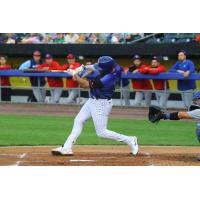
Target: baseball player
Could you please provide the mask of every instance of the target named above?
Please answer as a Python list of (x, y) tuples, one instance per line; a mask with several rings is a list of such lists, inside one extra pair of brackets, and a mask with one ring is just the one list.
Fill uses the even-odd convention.
[[(170, 70), (170, 72), (174, 73), (178, 73), (177, 72), (183, 75), (183, 77), (188, 77), (191, 73), (195, 73), (195, 68), (194, 63), (190, 60), (186, 58), (186, 51), (182, 50), (181, 49), (178, 53), (178, 61), (174, 64)], [(185, 107), (187, 107), (188, 108), (191, 104), (192, 100), (193, 90), (194, 89), (196, 88), (196, 84), (195, 80), (178, 80), (178, 90), (182, 91), (181, 92), (181, 94)]]
[[(174, 112), (170, 113), (161, 111), (159, 107), (157, 107), (153, 106), (149, 108), (149, 120), (154, 123), (157, 122), (159, 122), (160, 119), (169, 120), (173, 120), (190, 119), (198, 119), (200, 120), (200, 96), (200, 91), (198, 91), (193, 94), (193, 102), (194, 104), (189, 107), (189, 111), (185, 112)], [(200, 142), (200, 122), (199, 120), (196, 126), (196, 133), (198, 141)], [(196, 157), (200, 162), (200, 155)]]
[[(146, 106), (150, 106), (151, 102), (151, 98), (152, 94), (151, 89), (152, 91), (152, 86), (150, 80), (131, 80), (132, 82), (132, 87), (137, 90), (135, 94), (135, 99), (134, 106), (140, 106), (144, 95), (145, 98), (145, 102)], [(129, 67), (129, 72), (131, 73), (135, 73), (142, 72), (140, 71), (147, 67), (147, 65), (142, 64), (142, 61), (140, 56), (139, 55), (135, 55), (133, 59), (133, 65)]]
[[(154, 89), (156, 90), (155, 95), (156, 93), (156, 98), (160, 107), (162, 108), (166, 108), (167, 101), (169, 97), (170, 94), (168, 90), (169, 88), (169, 86), (168, 81), (162, 80), (153, 80)], [(146, 67), (140, 70), (141, 73), (148, 74), (156, 75), (160, 73), (163, 73), (167, 71), (165, 67), (164, 66), (160, 64), (160, 58), (157, 56), (153, 56), (151, 64), (151, 66)]]
[[(51, 98), (51, 103), (59, 103), (60, 97), (62, 93), (63, 86), (63, 82), (62, 78), (56, 78), (48, 77), (47, 80), (48, 84), (50, 88)], [(59, 63), (54, 60), (51, 54), (47, 53), (45, 56), (45, 62), (37, 67), (37, 69), (44, 69), (49, 71), (56, 70), (63, 70), (63, 69), (59, 64)]]
[[(79, 89), (78, 91), (79, 86), (77, 81), (76, 81), (71, 78), (67, 78), (66, 81), (66, 86), (68, 89), (68, 94), (69, 94), (67, 99), (66, 101), (67, 105), (68, 103), (72, 103), (75, 102), (76, 98), (78, 95)], [(81, 66), (82, 65), (78, 62), (76, 62), (75, 56), (72, 54), (68, 54), (66, 58), (68, 63), (63, 66), (64, 71), (65, 70), (69, 69), (73, 69), (72, 70), (77, 68)]]
[(63, 146), (52, 150), (52, 154), (57, 155), (73, 155), (72, 148), (82, 131), (84, 123), (90, 118), (92, 117), (96, 133), (99, 137), (110, 139), (123, 142), (127, 144), (131, 147), (132, 153), (135, 156), (138, 152), (138, 147), (137, 138), (134, 136), (129, 136), (123, 135), (107, 129), (108, 118), (112, 108), (112, 98), (115, 87), (117, 83), (121, 77), (121, 73), (122, 69), (115, 61), (112, 57), (107, 56), (103, 56), (98, 59), (98, 63), (94, 66), (100, 70), (95, 74), (95, 78), (88, 80), (82, 78), (77, 74), (72, 74), (73, 76), (78, 82), (82, 88), (90, 88), (90, 96), (89, 100), (85, 103), (76, 117), (74, 121), (73, 128), (69, 136)]
[[(11, 85), (9, 77), (0, 77), (0, 88), (1, 86), (0, 93), (0, 101), (11, 101), (11, 89), (10, 87)], [(7, 63), (7, 59), (8, 59), (6, 55), (0, 55), (0, 70), (10, 70), (12, 69), (10, 65), (8, 64)]]
[[(45, 83), (45, 78), (43, 77), (30, 77), (30, 81), (33, 91), (33, 93), (38, 103), (39, 102), (44, 102), (45, 100), (46, 94)], [(29, 60), (26, 61), (19, 66), (19, 70), (27, 71), (32, 70), (36, 70), (37, 66), (41, 65), (43, 62), (41, 58), (41, 54), (40, 51), (34, 51), (33, 54), (33, 58)]]

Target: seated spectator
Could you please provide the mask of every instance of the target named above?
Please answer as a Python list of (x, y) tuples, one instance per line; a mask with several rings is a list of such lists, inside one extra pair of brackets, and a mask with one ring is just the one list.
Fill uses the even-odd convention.
[(64, 34), (62, 33), (58, 33), (57, 32), (56, 37), (53, 41), (53, 43), (64, 43), (65, 41)]
[[(182, 50), (181, 49), (178, 53), (178, 61), (171, 67), (170, 72), (175, 73), (179, 73), (181, 74), (186, 78), (190, 76), (190, 74), (195, 73), (195, 67), (192, 61), (186, 58), (186, 51)], [(189, 108), (188, 107), (191, 105), (193, 96), (193, 91), (196, 87), (196, 83), (195, 80), (178, 80), (178, 90), (181, 91), (181, 94), (185, 107)]]
[[(11, 86), (10, 82), (9, 77), (0, 77), (0, 84), (1, 90), (0, 88), (1, 96), (0, 102), (1, 101), (11, 101), (11, 90), (10, 86)], [(7, 64), (7, 56), (3, 55), (0, 55), (0, 70), (10, 70), (11, 68), (11, 66)]]
[[(150, 107), (151, 101), (152, 92), (149, 90), (152, 90), (152, 86), (150, 80), (131, 80), (133, 89), (137, 90), (135, 94), (135, 99), (134, 106), (141, 106), (141, 103), (143, 99), (143, 96), (145, 99), (145, 105)], [(142, 63), (141, 57), (139, 55), (135, 55), (133, 59), (133, 65), (129, 67), (129, 72), (134, 73), (142, 72), (140, 71), (148, 67), (147, 65), (143, 64)]]
[(79, 37), (79, 35), (75, 33), (69, 33), (65, 35), (64, 39), (65, 43), (68, 43), (75, 44)]
[[(51, 103), (59, 103), (60, 98), (62, 93), (63, 83), (63, 82), (62, 78), (56, 78), (48, 77), (47, 80), (48, 84), (50, 88), (51, 98)], [(45, 56), (45, 62), (37, 67), (37, 69), (43, 69), (48, 71), (55, 70), (63, 70), (63, 69), (59, 64), (59, 63), (54, 60), (51, 54), (47, 53)]]
[[(46, 93), (45, 84), (45, 78), (43, 77), (30, 77), (30, 81), (33, 91), (34, 96), (38, 103), (39, 102), (45, 102)], [(38, 66), (42, 64), (43, 63), (41, 57), (41, 53), (39, 51), (35, 51), (34, 50), (32, 59), (30, 59), (26, 61), (20, 65), (19, 70), (27, 70), (25, 71), (32, 70), (36, 70)]]
[[(75, 101), (78, 95), (79, 89), (78, 91), (79, 86), (77, 81), (75, 81), (71, 78), (67, 78), (66, 81), (66, 88), (68, 88), (68, 97), (66, 101), (66, 103), (75, 103)], [(70, 69), (74, 69), (78, 68), (81, 64), (78, 62), (76, 62), (75, 56), (72, 54), (68, 54), (66, 58), (67, 58), (67, 62), (63, 67), (64, 70)]]
[(86, 37), (84, 33), (80, 33), (79, 37), (76, 41), (77, 44), (82, 44), (86, 43)]
[(41, 42), (43, 39), (42, 35), (38, 33), (30, 33), (30, 34), (26, 36), (26, 37), (21, 40), (21, 43), (28, 44), (34, 44), (41, 43)]
[[(153, 80), (154, 89), (157, 91), (155, 92), (158, 103), (161, 108), (166, 108), (167, 101), (169, 97), (170, 94), (168, 90), (169, 89), (169, 85), (167, 80)], [(147, 74), (158, 75), (159, 73), (163, 73), (167, 71), (165, 67), (164, 66), (160, 64), (160, 58), (158, 56), (154, 56), (152, 59), (151, 66), (149, 66), (149, 68), (144, 69), (139, 72)]]
[(119, 44), (120, 42), (120, 38), (118, 34), (114, 33), (113, 33), (110, 40), (111, 44)]
[(89, 43), (94, 44), (98, 44), (99, 43), (98, 34), (96, 33), (92, 33), (90, 34), (88, 39)]
[(4, 40), (4, 43), (9, 44), (15, 44), (17, 39), (14, 33), (6, 33)]

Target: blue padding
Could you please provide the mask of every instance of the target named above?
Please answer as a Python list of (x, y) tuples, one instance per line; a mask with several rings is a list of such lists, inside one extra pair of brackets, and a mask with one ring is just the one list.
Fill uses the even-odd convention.
[[(161, 73), (158, 75), (146, 75), (138, 73), (133, 74), (131, 73), (124, 74), (123, 72), (122, 77), (122, 78), (135, 79), (149, 79), (168, 80), (200, 80), (200, 74), (196, 73), (190, 75), (189, 77), (185, 78), (184, 78), (182, 74), (176, 73)], [(33, 73), (24, 73), (23, 71), (19, 70), (0, 70), (0, 76), (4, 76), (25, 77), (59, 77), (68, 78), (72, 76), (68, 74), (60, 72), (59, 73), (55, 72), (51, 72)], [(94, 77), (94, 75), (91, 75), (87, 77), (90, 78)]]

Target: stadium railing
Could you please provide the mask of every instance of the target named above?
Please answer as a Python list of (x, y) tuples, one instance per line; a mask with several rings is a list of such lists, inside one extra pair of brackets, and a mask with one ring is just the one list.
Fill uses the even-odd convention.
[[(161, 73), (158, 75), (146, 75), (138, 73), (134, 74), (130, 73), (124, 74), (126, 73), (122, 73), (122, 79), (139, 79), (157, 80), (165, 80), (163, 81), (172, 80), (200, 80), (200, 74), (198, 73), (194, 73), (192, 74), (188, 77), (186, 78), (182, 76), (184, 75), (177, 73)], [(0, 70), (0, 78), (3, 77), (46, 77), (65, 78), (71, 78), (71, 75), (68, 74), (63, 72), (44, 72), (30, 73), (24, 72), (20, 70)], [(124, 90), (122, 86), (122, 80), (121, 83), (119, 86), (118, 90), (120, 93), (120, 97), (121, 105), (123, 105), (122, 100), (122, 91)], [(1, 101), (1, 88), (8, 88), (8, 86), (1, 86), (1, 82), (0, 84), (0, 103)], [(94, 74), (87, 77), (89, 79), (95, 76), (95, 71)], [(20, 86), (9, 86), (12, 88), (20, 88)], [(30, 89), (33, 87), (29, 86), (28, 86), (22, 88), (26, 88)], [(172, 90), (168, 90), (168, 92), (176, 92)], [(76, 88), (80, 91), (81, 89), (82, 88)], [(155, 92), (157, 90), (152, 90), (152, 92)], [(69, 90), (66, 88), (64, 88), (64, 90)], [(165, 86), (165, 90), (167, 90), (167, 89)], [(80, 96), (80, 92), (79, 93), (79, 98)], [(133, 91), (138, 91), (136, 90), (135, 90)]]

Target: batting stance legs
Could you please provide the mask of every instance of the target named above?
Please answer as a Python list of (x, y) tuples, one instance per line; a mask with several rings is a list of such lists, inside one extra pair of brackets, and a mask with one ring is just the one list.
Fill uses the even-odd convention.
[(123, 142), (127, 144), (131, 144), (133, 137), (129, 137), (115, 132), (107, 129), (108, 116), (112, 108), (112, 100), (100, 100), (92, 99), (90, 98), (85, 104), (82, 108), (79, 113), (76, 117), (74, 121), (74, 125), (71, 133), (64, 145), (65, 150), (66, 149), (71, 149), (76, 140), (81, 133), (84, 124), (88, 119), (92, 117), (96, 132), (96, 134), (100, 137), (114, 140)]
[[(63, 155), (72, 154), (72, 148), (77, 139), (80, 135), (82, 131), (85, 122), (90, 118), (92, 118), (95, 127), (96, 133), (99, 137), (104, 138), (111, 139), (117, 141), (123, 142), (131, 146), (132, 148), (132, 153), (135, 155), (138, 151), (137, 138), (133, 136), (126, 136), (107, 129), (107, 125), (109, 113), (111, 112), (112, 106), (112, 100), (98, 99), (100, 100), (90, 98), (84, 105), (76, 117), (74, 121), (74, 123), (73, 128), (71, 133), (67, 139), (63, 147)], [(57, 152), (56, 150), (55, 153)]]

